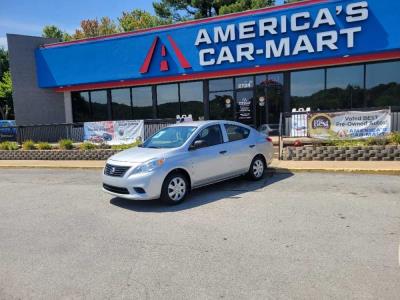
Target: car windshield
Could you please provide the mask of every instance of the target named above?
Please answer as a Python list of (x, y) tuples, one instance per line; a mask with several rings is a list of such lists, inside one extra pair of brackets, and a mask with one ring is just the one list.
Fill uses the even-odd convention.
[(197, 128), (193, 126), (175, 126), (173, 127), (168, 127), (161, 130), (147, 140), (145, 142), (142, 147), (147, 148), (176, 148), (182, 146), (188, 139), (195, 130)]

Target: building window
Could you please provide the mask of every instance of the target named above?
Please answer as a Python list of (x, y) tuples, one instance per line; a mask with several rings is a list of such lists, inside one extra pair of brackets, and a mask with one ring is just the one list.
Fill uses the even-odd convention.
[(326, 80), (327, 84), (324, 103), (321, 109), (343, 109), (364, 107), (364, 65), (358, 65), (356, 66), (350, 66), (331, 68), (327, 68), (327, 76)]
[(210, 93), (209, 103), (210, 109), (210, 120), (234, 120), (234, 104), (233, 91), (226, 91), (224, 92), (216, 92)]
[(233, 78), (227, 78), (223, 79), (209, 80), (209, 91), (211, 92), (220, 91), (233, 90)]
[(235, 79), (236, 90), (237, 89), (250, 89), (254, 87), (254, 77), (252, 76), (247, 76), (245, 77), (239, 77)]
[(90, 96), (92, 112), (92, 117), (93, 121), (104, 121), (110, 119), (108, 118), (107, 91), (105, 90), (102, 90), (98, 91), (92, 91), (90, 92)]
[(176, 118), (176, 115), (180, 115), (179, 99), (178, 88), (178, 84), (168, 84), (164, 85), (157, 85), (157, 102), (158, 118)]
[(203, 82), (200, 81), (196, 82), (180, 83), (180, 94), (181, 110), (181, 114), (186, 115), (192, 114), (194, 120), (204, 119), (204, 114), (203, 93)]
[(91, 120), (90, 107), (90, 103), (89, 92), (73, 92), (71, 95), (72, 100), (73, 120), (75, 122), (85, 122)]
[(132, 92), (133, 114), (133, 118), (138, 120), (143, 119), (152, 119), (153, 117), (153, 109), (152, 94), (152, 90), (150, 86), (145, 86), (147, 87), (141, 87), (131, 88)]
[(234, 105), (235, 105), (233, 89), (233, 78), (227, 78), (225, 79), (218, 79), (209, 81), (209, 90), (210, 92), (209, 97), (210, 119), (213, 120), (234, 120)]
[(111, 90), (112, 108), (113, 121), (114, 120), (128, 120), (132, 119), (131, 96), (130, 89), (128, 88), (124, 88), (126, 89), (115, 89)]
[(400, 60), (395, 62), (390, 62), (370, 64), (366, 65), (366, 102), (369, 107), (400, 106)]
[(325, 69), (318, 69), (316, 70), (311, 70), (295, 72), (291, 72), (291, 106), (296, 109), (309, 107), (313, 110), (322, 109), (326, 109), (324, 93), (325, 94)]

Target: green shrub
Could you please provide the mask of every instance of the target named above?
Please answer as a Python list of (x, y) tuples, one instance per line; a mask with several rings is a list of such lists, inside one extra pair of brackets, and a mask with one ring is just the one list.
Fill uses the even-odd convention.
[(111, 149), (116, 150), (126, 150), (131, 148), (136, 147), (142, 143), (139, 141), (135, 141), (135, 142), (130, 144), (116, 145), (111, 146)]
[(69, 139), (63, 139), (59, 141), (59, 148), (63, 150), (70, 150), (74, 148), (73, 141)]
[(390, 134), (388, 139), (390, 143), (398, 145), (400, 145), (400, 132), (394, 132)]
[(19, 147), (18, 143), (14, 142), (5, 141), (5, 142), (0, 143), (0, 150), (18, 150), (19, 148)]
[(31, 140), (25, 140), (27, 141), (23, 142), (22, 146), (23, 150), (36, 150), (36, 146), (34, 142)]
[(92, 150), (97, 148), (97, 145), (94, 144), (89, 142), (85, 142), (81, 144), (80, 144), (79, 148), (81, 149), (79, 150)]
[(51, 150), (52, 148), (52, 146), (47, 142), (38, 142), (37, 144), (37, 148), (40, 150)]

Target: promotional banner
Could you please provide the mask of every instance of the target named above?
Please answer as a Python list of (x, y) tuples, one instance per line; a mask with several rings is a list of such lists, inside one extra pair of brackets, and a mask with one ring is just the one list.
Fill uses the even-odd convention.
[(372, 137), (384, 136), (390, 133), (391, 129), (391, 114), (390, 110), (380, 110), (378, 111), (370, 111), (366, 112), (354, 111), (330, 113), (312, 113), (308, 114), (308, 133), (310, 137), (321, 139), (362, 139)]
[(137, 140), (143, 140), (144, 136), (144, 120), (129, 120), (127, 121), (112, 121), (90, 122), (84, 122), (84, 140), (89, 142), (96, 143), (103, 143), (111, 145), (128, 144), (133, 143)]
[(15, 141), (16, 139), (16, 127), (15, 129), (16, 124), (15, 120), (0, 120), (0, 142), (3, 141)]

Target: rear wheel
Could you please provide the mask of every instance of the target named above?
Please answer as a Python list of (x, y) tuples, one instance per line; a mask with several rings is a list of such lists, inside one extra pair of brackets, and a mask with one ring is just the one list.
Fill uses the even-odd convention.
[(176, 173), (169, 174), (164, 181), (162, 188), (161, 195), (161, 201), (170, 205), (175, 205), (183, 202), (188, 194), (189, 188), (189, 184), (187, 179), (185, 175), (179, 172), (174, 172)]
[(248, 173), (249, 178), (256, 181), (262, 179), (265, 171), (266, 169), (266, 164), (262, 156), (257, 156), (252, 160)]

